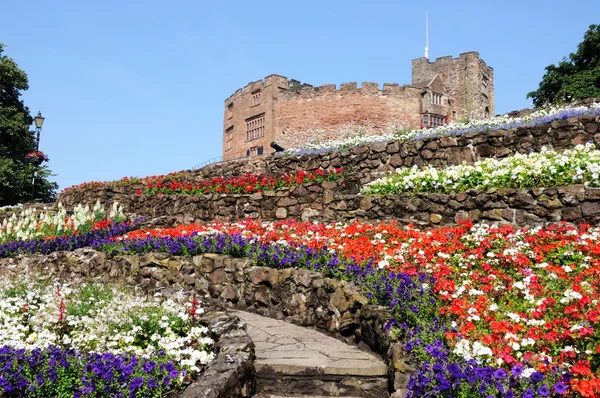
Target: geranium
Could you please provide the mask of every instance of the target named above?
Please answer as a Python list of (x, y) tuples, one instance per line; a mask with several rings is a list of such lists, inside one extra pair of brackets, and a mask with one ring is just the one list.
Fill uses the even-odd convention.
[[(282, 266), (307, 266), (340, 278), (348, 278), (348, 274), (366, 289), (366, 294), (382, 303), (392, 304), (397, 314), (396, 325), (405, 324), (408, 349), (425, 363), (410, 384), (414, 396), (448, 390), (452, 384), (459, 391), (475, 393), (481, 388), (493, 395), (502, 389), (526, 396), (529, 390), (562, 394), (565, 390), (589, 397), (598, 379), (599, 316), (600, 230), (586, 226), (579, 228), (559, 224), (543, 228), (521, 229), (464, 223), (458, 226), (422, 231), (411, 228), (400, 228), (396, 223), (366, 224), (315, 224), (290, 221), (271, 223), (247, 222), (216, 223), (132, 232), (116, 239), (104, 249), (128, 252), (138, 249), (167, 251), (174, 254), (190, 254), (207, 251), (250, 256), (261, 265)], [(412, 280), (410, 299), (396, 301), (385, 286), (398, 278), (402, 274)], [(389, 273), (385, 279), (361, 277), (352, 262), (366, 268)], [(443, 380), (432, 378), (436, 374), (444, 374)], [(342, 255), (332, 259), (331, 250)], [(466, 383), (471, 378), (481, 384)]]
[(116, 182), (91, 182), (82, 184), (65, 189), (65, 191), (76, 188), (83, 189), (94, 187), (107, 187), (129, 185), (140, 187), (135, 190), (135, 194), (211, 194), (215, 193), (226, 194), (249, 194), (286, 187), (290, 187), (313, 182), (318, 183), (325, 181), (335, 181), (342, 177), (342, 168), (334, 168), (329, 170), (318, 169), (313, 171), (300, 171), (290, 174), (275, 176), (263, 174), (247, 174), (226, 178), (220, 177), (199, 181), (193, 180), (191, 176), (183, 172), (172, 173), (165, 176), (154, 176), (142, 178), (126, 177)]
[(25, 161), (29, 163), (33, 163), (34, 164), (39, 165), (44, 162), (49, 160), (49, 158), (43, 152), (39, 151), (35, 152), (30, 152), (25, 155)]
[(162, 180), (147, 182), (143, 189), (136, 192), (140, 194), (210, 194), (214, 193), (229, 194), (248, 194), (278, 189), (284, 187), (290, 187), (312, 182), (317, 183), (325, 181), (334, 181), (342, 177), (342, 170), (338, 168), (328, 171), (318, 169), (313, 172), (299, 171), (293, 174), (274, 177), (269, 175), (247, 174), (240, 176), (227, 178), (219, 177), (194, 183), (186, 182)]
[(66, 188), (61, 192), (65, 192), (72, 189), (87, 189), (95, 187), (112, 187), (132, 185), (136, 184), (143, 185), (150, 183), (152, 184), (159, 181), (170, 180), (178, 180), (187, 176), (185, 172), (175, 172), (165, 175), (156, 175), (144, 177), (124, 177), (116, 181), (110, 181), (96, 182), (98, 181), (86, 182)]

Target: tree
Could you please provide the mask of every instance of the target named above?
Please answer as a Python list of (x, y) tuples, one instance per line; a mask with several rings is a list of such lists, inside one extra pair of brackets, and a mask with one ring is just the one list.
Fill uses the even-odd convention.
[(53, 201), (58, 187), (56, 183), (47, 180), (52, 175), (47, 166), (36, 166), (25, 161), (25, 155), (36, 150), (35, 136), (30, 127), (33, 121), (28, 108), (24, 104), (20, 97), (22, 92), (29, 88), (27, 74), (20, 69), (13, 59), (3, 55), (4, 45), (0, 42), (0, 206), (11, 205), (31, 200), (33, 174), (37, 171), (37, 175), (35, 183), (35, 201)]
[(591, 25), (585, 34), (582, 42), (578, 45), (576, 53), (571, 53), (568, 58), (564, 58), (558, 65), (550, 65), (545, 68), (546, 71), (539, 85), (538, 89), (527, 94), (527, 98), (532, 98), (534, 106), (539, 107), (554, 104), (559, 104), (592, 97), (600, 97), (600, 25)]

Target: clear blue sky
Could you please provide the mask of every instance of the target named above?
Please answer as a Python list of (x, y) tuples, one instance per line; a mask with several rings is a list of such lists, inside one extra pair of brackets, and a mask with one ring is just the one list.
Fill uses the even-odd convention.
[(167, 173), (192, 167), (221, 153), (223, 101), (239, 87), (274, 73), (317, 85), (358, 81), (411, 83), (411, 59), (423, 56), (425, 6), (430, 8), (430, 59), (475, 50), (495, 71), (496, 113), (527, 107), (526, 93), (537, 87), (546, 66), (573, 52), (590, 24), (600, 23), (600, 0), (549, 1), (533, 0), (474, 1), (353, 1), (304, 0), (300, 1), (120, 0), (87, 1), (77, 0), (3, 0), (0, 5), (0, 40), (6, 44), (6, 51), (29, 76), (30, 88), (23, 97), (32, 114), (40, 110), (46, 118), (39, 148), (50, 156), (49, 164), (61, 189), (79, 183)]

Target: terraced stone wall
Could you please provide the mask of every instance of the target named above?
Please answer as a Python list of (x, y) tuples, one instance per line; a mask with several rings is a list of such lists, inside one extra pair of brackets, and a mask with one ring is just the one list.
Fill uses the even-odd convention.
[(175, 287), (209, 296), (226, 306), (241, 309), (304, 326), (316, 327), (341, 339), (366, 345), (382, 356), (390, 367), (390, 383), (395, 390), (404, 388), (414, 368), (404, 350), (402, 344), (391, 341), (385, 327), (393, 317), (387, 308), (370, 304), (355, 284), (327, 278), (321, 273), (307, 270), (286, 268), (281, 269), (253, 266), (249, 259), (245, 259), (213, 254), (190, 257), (179, 257), (164, 253), (112, 256), (89, 249), (79, 249), (72, 252), (57, 252), (47, 255), (0, 259), (0, 273), (7, 272), (18, 274), (27, 270), (50, 272), (61, 278), (108, 282), (120, 282), (139, 285), (151, 292)]
[[(121, 195), (118, 200), (130, 211), (144, 217), (153, 226), (173, 226), (184, 223), (199, 222), (209, 222), (214, 220), (235, 221), (248, 218), (266, 220), (277, 220), (289, 218), (308, 221), (316, 220), (325, 222), (340, 221), (345, 222), (357, 220), (364, 221), (395, 220), (423, 227), (449, 225), (454, 224), (461, 220), (516, 224), (522, 226), (531, 226), (560, 221), (579, 223), (585, 222), (595, 225), (600, 224), (600, 189), (578, 185), (548, 188), (537, 188), (524, 190), (501, 188), (483, 191), (473, 190), (448, 194), (425, 193), (378, 196), (366, 196), (342, 193), (345, 181), (337, 181), (248, 195), (175, 195), (171, 196)], [(95, 200), (104, 192), (99, 188), (94, 188), (87, 193), (89, 202)]]
[[(187, 178), (188, 182), (198, 181), (221, 176), (227, 177), (251, 173), (262, 173), (277, 175), (292, 173), (296, 171), (335, 168), (341, 167), (345, 175), (344, 183), (338, 186), (339, 193), (357, 193), (361, 186), (399, 167), (430, 165), (440, 167), (491, 157), (501, 158), (516, 153), (527, 153), (531, 151), (540, 151), (543, 146), (557, 150), (564, 150), (579, 144), (583, 144), (592, 141), (600, 148), (600, 116), (584, 115), (580, 117), (562, 120), (536, 126), (477, 133), (469, 133), (458, 136), (433, 138), (403, 142), (396, 141), (355, 147), (347, 151), (321, 154), (288, 157), (282, 156), (267, 156), (211, 165), (201, 169), (189, 171)], [(122, 197), (144, 187), (140, 184), (135, 185), (106, 187), (93, 191), (92, 195), (81, 189), (71, 189), (60, 194), (57, 200), (67, 204), (86, 202), (92, 204), (97, 199), (109, 203), (116, 199), (122, 202)]]

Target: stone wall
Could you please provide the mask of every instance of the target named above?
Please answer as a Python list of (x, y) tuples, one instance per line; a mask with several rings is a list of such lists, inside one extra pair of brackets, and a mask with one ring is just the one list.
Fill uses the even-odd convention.
[(89, 249), (79, 249), (72, 252), (58, 252), (47, 255), (0, 259), (0, 272), (18, 273), (27, 270), (42, 270), (53, 273), (60, 278), (82, 278), (86, 280), (108, 282), (120, 282), (139, 285), (150, 291), (175, 287), (208, 295), (227, 306), (252, 312), (304, 326), (316, 327), (341, 339), (365, 345), (382, 356), (390, 367), (390, 383), (396, 389), (405, 388), (410, 374), (414, 369), (403, 350), (402, 344), (391, 341), (385, 328), (386, 323), (391, 320), (391, 313), (387, 308), (370, 304), (354, 284), (331, 279), (318, 272), (299, 269), (281, 269), (253, 266), (250, 260), (214, 254), (189, 257), (178, 257), (163, 253), (152, 253), (144, 255), (132, 255), (112, 256)]
[(92, 188), (78, 199), (91, 204), (98, 198), (108, 201), (117, 200), (131, 212), (148, 220), (155, 226), (173, 226), (184, 223), (209, 222), (213, 220), (232, 221), (243, 219), (279, 220), (289, 218), (307, 221), (334, 222), (395, 220), (423, 227), (450, 225), (461, 220), (516, 224), (522, 226), (532, 226), (561, 221), (596, 224), (600, 224), (600, 189), (579, 185), (521, 190), (509, 188), (490, 189), (485, 191), (472, 190), (447, 194), (428, 193), (366, 196), (340, 193), (346, 183), (342, 181), (327, 182), (248, 195), (237, 194), (233, 195), (139, 195), (119, 194), (112, 196), (100, 188)]
[[(209, 328), (209, 335), (214, 341), (212, 348), (216, 355), (212, 362), (205, 366), (196, 379), (181, 391), (167, 394), (170, 398), (248, 398), (254, 395), (256, 386), (254, 363), (255, 357), (254, 344), (246, 329), (245, 323), (237, 316), (229, 313), (227, 309), (209, 296), (197, 297), (204, 312), (198, 316), (198, 321)], [(9, 276), (13, 279), (24, 273), (30, 273), (56, 276), (58, 280), (67, 281), (71, 284), (91, 281), (134, 285), (135, 277), (126, 276), (102, 254), (88, 249), (80, 249), (73, 252), (61, 252), (46, 256), (36, 256), (16, 258), (0, 258), (0, 275)], [(169, 291), (178, 290), (182, 286), (165, 281), (161, 283), (144, 285), (147, 291), (164, 290), (165, 288)], [(99, 271), (93, 268), (100, 265)], [(102, 276), (102, 271), (108, 272)], [(4, 396), (0, 390), (0, 397)]]
[(182, 392), (175, 397), (180, 398), (249, 398), (255, 394), (254, 345), (245, 328), (245, 324), (236, 316), (223, 311), (208, 308), (206, 312), (198, 320), (207, 326), (215, 343), (215, 348), (217, 352), (216, 358), (210, 363), (198, 379), (192, 383)]
[[(600, 147), (600, 116), (585, 115), (581, 117), (562, 120), (537, 126), (477, 133), (470, 133), (453, 137), (430, 138), (403, 142), (396, 141), (355, 147), (348, 151), (323, 154), (296, 156), (271, 156), (214, 164), (198, 170), (189, 171), (186, 178), (190, 182), (208, 179), (219, 176), (228, 177), (250, 173), (264, 173), (276, 176), (302, 170), (312, 170), (323, 168), (342, 167), (345, 176), (344, 184), (339, 186), (340, 193), (357, 193), (362, 185), (400, 167), (431, 165), (437, 167), (442, 167), (463, 162), (472, 162), (482, 158), (493, 157), (501, 158), (515, 153), (528, 153), (532, 151), (540, 151), (543, 146), (561, 151), (591, 141)], [(102, 192), (95, 192), (102, 201), (118, 195), (133, 193), (144, 186), (138, 185), (106, 187)], [(57, 199), (65, 203), (73, 203), (90, 200), (90, 195), (81, 189), (73, 189), (62, 192)]]

